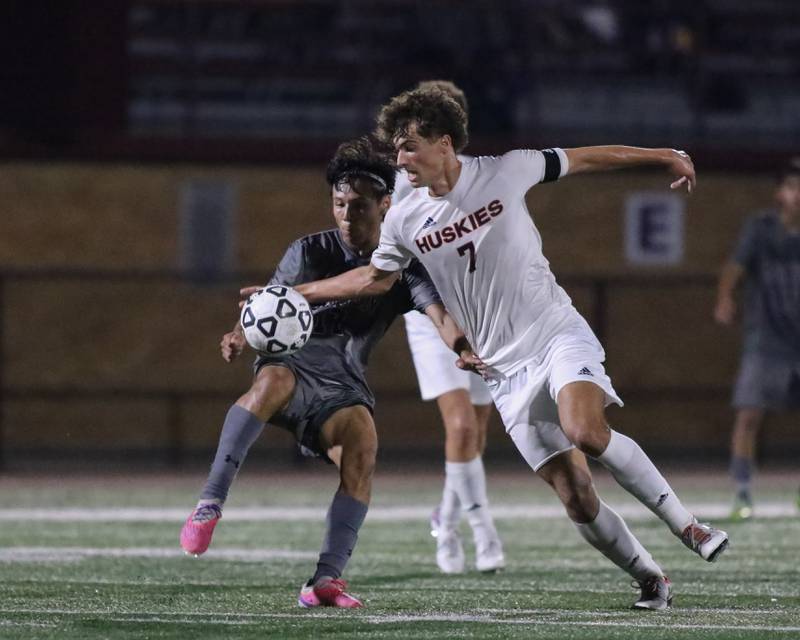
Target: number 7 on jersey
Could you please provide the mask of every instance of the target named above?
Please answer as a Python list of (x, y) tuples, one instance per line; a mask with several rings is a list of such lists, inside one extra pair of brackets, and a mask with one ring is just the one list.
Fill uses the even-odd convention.
[(457, 251), (460, 256), (463, 256), (468, 253), (469, 255), (469, 265), (468, 272), (473, 273), (476, 269), (476, 250), (473, 242), (471, 241), (463, 245), (457, 247)]

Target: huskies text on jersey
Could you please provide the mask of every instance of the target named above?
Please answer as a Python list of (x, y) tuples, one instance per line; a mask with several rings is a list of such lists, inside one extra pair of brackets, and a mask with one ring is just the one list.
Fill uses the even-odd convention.
[(501, 200), (495, 199), (487, 205), (441, 229), (416, 239), (415, 241), (421, 253), (425, 253), (441, 246), (445, 243), (450, 243), (478, 229), (502, 213), (504, 208)]

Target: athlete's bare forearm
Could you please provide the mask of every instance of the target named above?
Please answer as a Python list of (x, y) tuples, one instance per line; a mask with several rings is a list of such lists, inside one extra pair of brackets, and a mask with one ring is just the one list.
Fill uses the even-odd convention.
[(340, 300), (381, 295), (387, 292), (399, 278), (400, 272), (391, 272), (380, 270), (369, 264), (346, 272), (331, 278), (296, 285), (294, 288), (300, 293), (312, 304), (335, 300)]
[(456, 365), (460, 368), (483, 376), (489, 370), (483, 362), (474, 352), (463, 332), (441, 304), (433, 304), (426, 307), (425, 312), (432, 321), (446, 345), (458, 356)]
[(642, 165), (653, 165), (668, 164), (672, 153), (672, 149), (652, 149), (626, 146), (622, 145), (605, 145), (601, 146), (580, 147), (564, 150), (569, 160), (569, 174), (576, 173), (607, 170)]
[(432, 304), (425, 307), (425, 312), (431, 320), (445, 343), (451, 350), (460, 355), (460, 351), (465, 350), (471, 350), (468, 342), (463, 332), (441, 304)]
[(582, 147), (564, 150), (569, 162), (568, 174), (602, 171), (640, 166), (655, 165), (664, 167), (677, 178), (672, 184), (672, 188), (677, 188), (686, 183), (690, 192), (696, 183), (696, 178), (693, 163), (686, 152), (665, 148), (655, 149), (643, 148), (620, 145)]

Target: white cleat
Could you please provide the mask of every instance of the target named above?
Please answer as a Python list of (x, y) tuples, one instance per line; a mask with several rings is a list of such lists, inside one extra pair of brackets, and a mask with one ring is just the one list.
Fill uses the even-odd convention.
[(461, 539), (457, 531), (445, 531), (439, 528), (439, 534), (437, 538), (437, 544), (436, 559), (438, 567), (444, 574), (462, 574), (465, 570), (465, 556)]
[(481, 572), (488, 573), (492, 573), (505, 568), (505, 559), (501, 541), (497, 538), (493, 538), (476, 544), (476, 569)]
[(714, 562), (727, 547), (729, 543), (728, 534), (724, 531), (718, 529), (708, 524), (700, 523), (696, 520), (687, 526), (684, 530), (681, 536), (682, 542), (690, 549), (694, 551), (704, 559), (710, 562)]
[(673, 600), (671, 583), (668, 577), (664, 576), (654, 576), (641, 582), (636, 581), (632, 584), (641, 590), (640, 598), (632, 605), (632, 609), (655, 610), (662, 610), (670, 608)]

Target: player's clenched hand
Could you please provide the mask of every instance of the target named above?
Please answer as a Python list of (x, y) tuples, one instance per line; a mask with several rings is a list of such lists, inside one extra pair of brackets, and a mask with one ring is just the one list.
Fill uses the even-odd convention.
[(261, 285), (256, 285), (254, 286), (249, 286), (241, 288), (239, 292), (240, 296), (239, 307), (242, 308), (247, 301), (250, 296), (264, 287)]
[(672, 155), (668, 167), (670, 173), (677, 178), (670, 186), (671, 189), (677, 189), (686, 183), (688, 192), (691, 193), (696, 184), (696, 178), (694, 166), (692, 160), (686, 152), (678, 150), (672, 150)]
[(246, 344), (244, 336), (240, 331), (231, 331), (223, 336), (220, 345), (222, 357), (227, 362), (233, 362), (242, 352)]
[(463, 370), (471, 371), (484, 377), (488, 373), (489, 367), (470, 349), (465, 349), (460, 352), (458, 360), (456, 362), (457, 367)]

